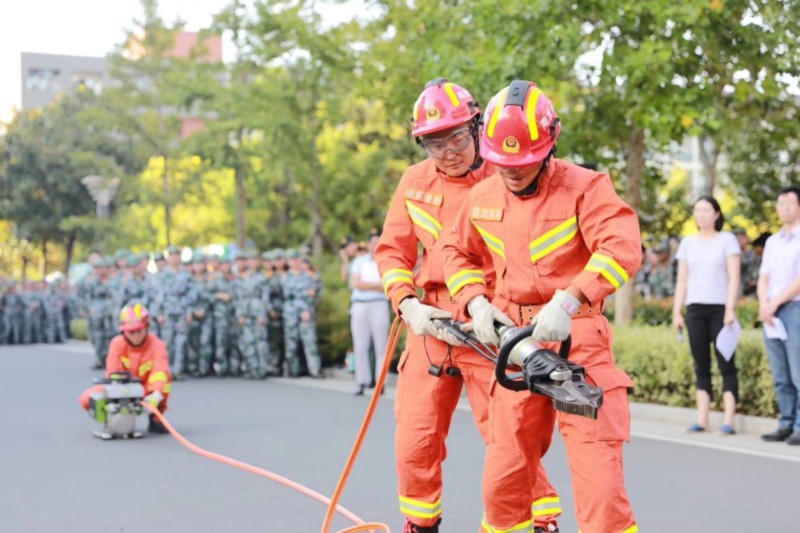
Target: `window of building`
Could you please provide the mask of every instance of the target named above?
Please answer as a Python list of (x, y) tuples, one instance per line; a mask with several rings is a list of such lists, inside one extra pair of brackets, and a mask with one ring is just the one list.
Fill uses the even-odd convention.
[(52, 92), (60, 90), (60, 70), (55, 68), (29, 68), (26, 83), (26, 89), (30, 91), (39, 92)]

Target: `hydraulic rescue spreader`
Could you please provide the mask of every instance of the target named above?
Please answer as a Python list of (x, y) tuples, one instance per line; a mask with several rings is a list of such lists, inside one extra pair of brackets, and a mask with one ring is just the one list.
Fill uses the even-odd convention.
[[(523, 328), (511, 327), (495, 322), (495, 327), (500, 340), (499, 352), (495, 352), (495, 348), (479, 341), (473, 334), (462, 331), (460, 327), (462, 323), (451, 320), (436, 320), (437, 327), (444, 328), (484, 357), (496, 363), (495, 374), (499, 384), (508, 389), (518, 391), (528, 390), (551, 398), (556, 410), (589, 418), (596, 419), (603, 400), (603, 390), (586, 382), (584, 368), (567, 360), (572, 341), (569, 337), (561, 343), (558, 353), (543, 347), (531, 338), (535, 323)], [(509, 366), (521, 367), (521, 370), (508, 374), (507, 370)]]

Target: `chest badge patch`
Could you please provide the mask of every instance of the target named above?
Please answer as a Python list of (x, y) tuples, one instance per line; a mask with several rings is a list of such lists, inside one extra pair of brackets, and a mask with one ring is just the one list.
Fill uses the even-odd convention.
[(481, 220), (495, 222), (499, 222), (503, 220), (504, 209), (496, 207), (473, 207), (470, 216), (471, 220)]

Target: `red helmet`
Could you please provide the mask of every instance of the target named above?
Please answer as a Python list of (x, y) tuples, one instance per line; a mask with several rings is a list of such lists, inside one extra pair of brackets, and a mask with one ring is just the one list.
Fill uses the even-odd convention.
[(542, 162), (551, 154), (561, 129), (560, 122), (550, 99), (532, 81), (516, 80), (493, 97), (487, 106), (480, 138), (480, 154), (485, 160), (501, 166), (520, 167)]
[(150, 314), (146, 307), (140, 303), (132, 303), (123, 307), (120, 313), (120, 320), (119, 331), (136, 331), (144, 329), (148, 327), (150, 320)]
[(460, 125), (469, 121), (480, 112), (477, 103), (469, 92), (461, 86), (454, 84), (443, 78), (437, 78), (428, 82), (414, 105), (413, 114), (413, 125), (412, 136), (416, 138)]

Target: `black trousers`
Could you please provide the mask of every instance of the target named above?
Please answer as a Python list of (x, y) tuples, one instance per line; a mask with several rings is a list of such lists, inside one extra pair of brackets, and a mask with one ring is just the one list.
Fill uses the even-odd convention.
[(729, 362), (724, 359), (715, 346), (716, 338), (723, 326), (725, 306), (714, 304), (689, 304), (687, 308), (685, 324), (686, 323), (691, 351), (693, 358), (698, 390), (705, 390), (713, 400), (713, 394), (711, 378), (711, 349), (713, 344), (723, 383), (723, 391), (732, 393), (738, 401), (738, 377), (734, 354)]

